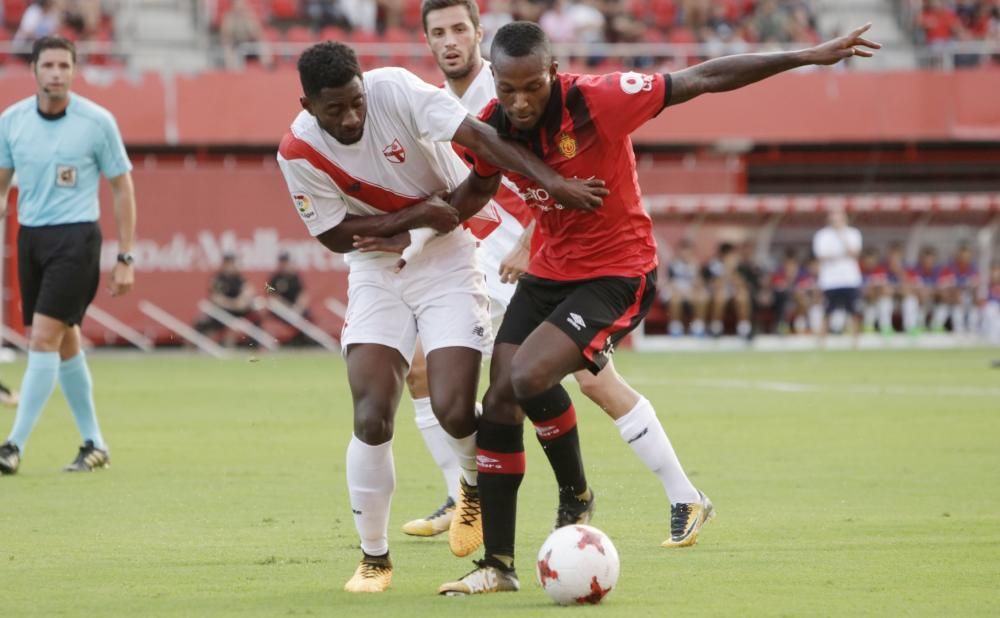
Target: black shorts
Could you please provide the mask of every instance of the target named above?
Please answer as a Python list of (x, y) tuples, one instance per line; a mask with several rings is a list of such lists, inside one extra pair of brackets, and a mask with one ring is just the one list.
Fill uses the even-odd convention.
[(860, 288), (855, 287), (853, 288), (836, 288), (823, 291), (825, 302), (825, 310), (828, 315), (840, 308), (849, 314), (854, 315), (860, 315), (862, 311), (860, 299)]
[(36, 227), (20, 226), (18, 238), (18, 267), (24, 325), (30, 326), (35, 313), (59, 320), (71, 325), (80, 325), (87, 308), (96, 295), (100, 278), (100, 257), (102, 238), (99, 226), (96, 222), (89, 222)]
[(597, 374), (607, 363), (615, 345), (641, 322), (650, 309), (656, 293), (656, 269), (640, 277), (605, 277), (574, 281), (558, 281), (526, 275), (520, 278), (495, 339), (496, 343), (507, 343), (519, 345), (542, 323), (547, 321), (566, 333), (579, 347), (591, 372)]

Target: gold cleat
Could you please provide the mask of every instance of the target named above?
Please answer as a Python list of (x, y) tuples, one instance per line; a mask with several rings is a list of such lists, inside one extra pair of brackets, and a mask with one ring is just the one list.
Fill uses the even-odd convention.
[(460, 482), (459, 497), (449, 531), (449, 543), (451, 551), (455, 556), (462, 557), (467, 556), (478, 549), (483, 542), (481, 507), (478, 491), (478, 487), (468, 485), (463, 477)]
[(392, 578), (392, 565), (388, 553), (383, 556), (371, 556), (364, 554), (363, 558), (352, 577), (344, 586), (344, 591), (356, 593), (367, 593), (382, 592), (388, 589)]
[(490, 563), (490, 559), (480, 561), (474, 561), (476, 568), (458, 581), (445, 583), (439, 587), (439, 594), (447, 596), (465, 596), (475, 594), (515, 591), (519, 591), (520, 587), (516, 572), (512, 569), (505, 569)]
[(706, 495), (699, 490), (700, 501), (696, 503), (679, 503), (671, 506), (671, 537), (662, 543), (662, 547), (670, 548), (691, 546), (697, 542), (701, 527), (715, 516), (713, 504)]
[(449, 496), (447, 501), (436, 511), (425, 518), (417, 519), (408, 522), (403, 525), (402, 530), (404, 533), (412, 536), (427, 537), (435, 536), (450, 529), (451, 524), (456, 507), (454, 500)]

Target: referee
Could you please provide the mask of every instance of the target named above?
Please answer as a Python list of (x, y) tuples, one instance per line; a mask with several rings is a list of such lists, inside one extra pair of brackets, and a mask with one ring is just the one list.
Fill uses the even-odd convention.
[(0, 208), (6, 209), (8, 193), (15, 169), (19, 180), (18, 218), (21, 227), (18, 238), (19, 279), (25, 325), (31, 327), (30, 349), (13, 428), (7, 441), (0, 446), (0, 474), (15, 474), (28, 438), (58, 380), (84, 441), (74, 461), (64, 471), (88, 471), (109, 466), (108, 450), (97, 421), (92, 392), (92, 380), (81, 346), (80, 323), (99, 286), (101, 239), (99, 224), (98, 186), (100, 173), (110, 179), (121, 252), (111, 273), (110, 294), (115, 297), (131, 290), (134, 280), (132, 250), (136, 216), (131, 166), (114, 118), (107, 110), (70, 91), (76, 63), (75, 45), (60, 36), (49, 36), (34, 41), (30, 65), (37, 82), (37, 94), (12, 105), (0, 115)]

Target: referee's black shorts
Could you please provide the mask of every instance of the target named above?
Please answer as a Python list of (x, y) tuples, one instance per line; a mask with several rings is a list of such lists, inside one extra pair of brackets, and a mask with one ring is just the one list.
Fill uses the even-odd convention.
[(24, 325), (30, 326), (35, 313), (62, 321), (69, 325), (79, 325), (89, 305), (96, 295), (100, 278), (100, 255), (102, 238), (99, 226), (96, 222), (86, 222), (35, 227), (21, 226), (18, 237), (18, 268)]
[(641, 277), (605, 277), (574, 281), (558, 281), (525, 275), (520, 278), (494, 342), (520, 345), (543, 322), (549, 322), (567, 334), (579, 347), (590, 371), (596, 375), (606, 365), (615, 346), (623, 337), (638, 325), (648, 312), (655, 297), (656, 269)]

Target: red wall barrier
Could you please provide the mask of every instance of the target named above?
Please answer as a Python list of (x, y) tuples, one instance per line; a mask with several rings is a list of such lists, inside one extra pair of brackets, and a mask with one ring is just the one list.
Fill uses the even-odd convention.
[[(947, 73), (927, 71), (883, 73), (844, 72), (820, 69), (786, 74), (736, 92), (704, 96), (695, 102), (667, 110), (635, 133), (637, 144), (711, 143), (722, 139), (742, 139), (768, 143), (1000, 140), (1000, 70), (986, 69)], [(176, 115), (165, 102), (172, 88), (166, 88), (159, 77), (148, 75), (138, 82), (118, 80), (108, 84), (87, 83), (85, 72), (76, 82), (77, 90), (115, 112), (128, 144), (167, 144), (169, 126), (176, 126), (176, 143), (195, 145), (275, 145), (297, 112), (300, 87), (293, 67), (271, 71), (251, 70), (241, 73), (212, 73), (176, 78)], [(12, 70), (0, 75), (0, 108), (33, 93), (35, 84), (27, 70)], [(435, 71), (427, 71), (421, 76), (435, 84), (441, 80)]]

